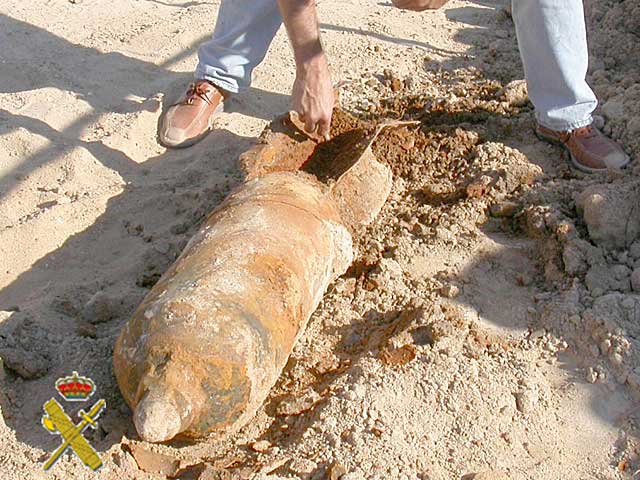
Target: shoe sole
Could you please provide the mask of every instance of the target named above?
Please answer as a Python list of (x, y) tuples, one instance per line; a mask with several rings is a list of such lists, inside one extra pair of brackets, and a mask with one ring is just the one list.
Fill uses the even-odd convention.
[(214, 122), (224, 111), (224, 105), (222, 102), (211, 115), (210, 115), (207, 128), (200, 134), (198, 136), (187, 139), (180, 143), (174, 144), (166, 142), (158, 135), (158, 142), (163, 146), (167, 148), (177, 149), (186, 148), (191, 146), (199, 142), (205, 138), (212, 131)]
[[(571, 160), (571, 164), (577, 169), (585, 173), (601, 173), (606, 172), (610, 170), (609, 168), (599, 169), (588, 167), (580, 163), (574, 156), (570, 149), (562, 142), (552, 137), (549, 137), (543, 134), (536, 128), (535, 131), (536, 136), (541, 140), (561, 147), (568, 153)], [(622, 169), (629, 165), (630, 159), (627, 155), (627, 160), (625, 164), (620, 167), (616, 167), (619, 169)]]

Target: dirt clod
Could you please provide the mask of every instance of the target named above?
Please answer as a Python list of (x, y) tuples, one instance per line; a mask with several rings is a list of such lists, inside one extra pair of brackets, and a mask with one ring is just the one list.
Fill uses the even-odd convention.
[(82, 310), (82, 317), (87, 323), (95, 324), (107, 322), (111, 320), (119, 314), (120, 304), (119, 299), (114, 298), (103, 291), (97, 291), (84, 306)]
[(174, 477), (180, 469), (180, 462), (177, 458), (151, 451), (138, 444), (127, 444), (126, 448), (132, 455), (140, 469), (148, 473), (163, 475), (167, 477)]
[(333, 462), (330, 466), (327, 473), (327, 480), (341, 480), (347, 472), (344, 466), (338, 462)]
[(272, 444), (267, 440), (261, 440), (251, 444), (251, 448), (255, 451), (261, 453), (263, 453), (267, 451), (271, 448)]
[(628, 184), (620, 185), (593, 185), (579, 194), (576, 199), (576, 203), (582, 214), (589, 231), (590, 238), (597, 244), (606, 249), (616, 249), (628, 247), (640, 236), (640, 184), (635, 181)]

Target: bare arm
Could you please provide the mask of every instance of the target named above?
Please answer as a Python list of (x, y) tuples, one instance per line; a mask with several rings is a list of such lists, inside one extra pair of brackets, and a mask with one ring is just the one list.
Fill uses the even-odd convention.
[(296, 78), (293, 88), (292, 95), (293, 109), (297, 111), (303, 121), (308, 132), (312, 133), (316, 132), (323, 137), (328, 138), (332, 111), (334, 103), (333, 89), (327, 60), (322, 48), (315, 4), (315, 0), (278, 0), (280, 8), (293, 50), (296, 63)]

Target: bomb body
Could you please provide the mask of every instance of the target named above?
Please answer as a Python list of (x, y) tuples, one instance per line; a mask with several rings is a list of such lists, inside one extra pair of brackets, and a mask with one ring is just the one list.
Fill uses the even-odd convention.
[(114, 362), (117, 379), (128, 403), (133, 407), (136, 426), (142, 437), (151, 441), (162, 441), (181, 433), (199, 436), (221, 429), (232, 430), (255, 412), (282, 370), (297, 338), (330, 282), (345, 271), (351, 262), (353, 253), (350, 233), (342, 224), (327, 189), (304, 173), (282, 172), (252, 180), (244, 185), (216, 209), (187, 246), (184, 252), (147, 296), (121, 334), (116, 344)]
[[(304, 162), (285, 154), (275, 164), (273, 152), (313, 152), (313, 145), (300, 143), (287, 133), (269, 134), (269, 144), (256, 145), (244, 158), (248, 180), (232, 193), (212, 213), (176, 261), (151, 290), (118, 337), (114, 350), (114, 371), (123, 396), (133, 411), (135, 427), (143, 439), (154, 442), (166, 441), (179, 434), (198, 438), (213, 432), (231, 432), (242, 426), (255, 414), (279, 376), (295, 344), (330, 283), (347, 270), (354, 257), (352, 233), (357, 226), (369, 223), (381, 209), (391, 189), (391, 170), (374, 158), (369, 146), (379, 131), (364, 141), (361, 132), (356, 136), (357, 144), (348, 146), (353, 161), (340, 162), (340, 171), (323, 183), (315, 176), (298, 170)], [(278, 162), (291, 170), (278, 171)]]

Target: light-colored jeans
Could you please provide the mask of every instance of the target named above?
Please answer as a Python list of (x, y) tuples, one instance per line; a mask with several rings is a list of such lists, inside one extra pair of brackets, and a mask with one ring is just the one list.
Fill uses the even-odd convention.
[[(597, 105), (596, 97), (585, 80), (588, 64), (588, 52), (582, 0), (512, 0), (512, 10), (530, 98), (535, 107), (538, 123), (553, 130), (569, 130), (591, 124), (591, 115)], [(222, 0), (216, 26), (211, 40), (200, 46), (196, 77), (208, 80), (225, 90), (236, 93), (250, 86), (252, 71), (263, 59), (282, 21), (276, 0)]]

